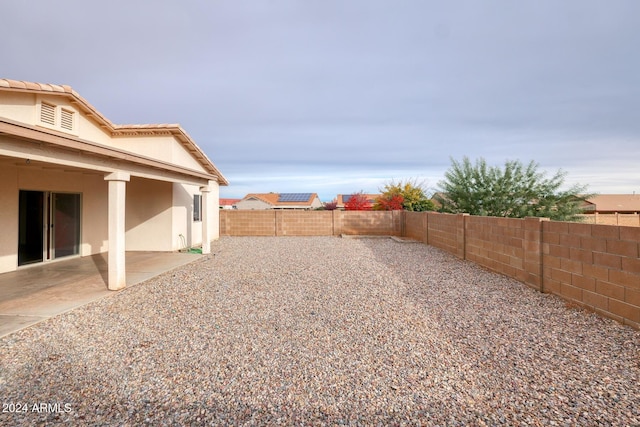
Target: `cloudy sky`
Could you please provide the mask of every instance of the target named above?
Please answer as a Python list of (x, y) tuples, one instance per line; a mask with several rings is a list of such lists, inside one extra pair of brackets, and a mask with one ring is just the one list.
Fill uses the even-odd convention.
[(508, 159), (534, 160), (550, 175), (560, 168), (568, 173), (566, 183), (588, 184), (591, 191), (603, 193), (640, 193), (640, 1), (557, 0), (394, 0), (112, 0), (105, 2), (78, 0), (2, 2), (0, 33), (0, 78), (70, 85), (114, 123), (180, 123), (232, 183), (221, 189), (221, 197), (241, 197), (250, 192), (317, 192), (325, 202), (339, 193), (374, 192), (391, 180), (417, 179), (434, 190), (453, 159), (482, 157), (498, 166)]

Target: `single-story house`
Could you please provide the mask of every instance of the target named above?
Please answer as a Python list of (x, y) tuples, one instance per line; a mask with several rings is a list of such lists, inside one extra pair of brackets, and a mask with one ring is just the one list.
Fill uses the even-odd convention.
[(69, 86), (0, 79), (0, 220), (3, 231), (0, 235), (0, 273), (69, 257), (108, 253), (108, 287), (115, 290), (125, 287), (125, 251), (177, 251), (186, 246), (202, 245), (203, 254), (210, 252), (210, 241), (219, 237), (219, 186), (229, 184), (212, 162), (178, 124), (115, 125)]
[(242, 200), (236, 203), (237, 210), (256, 210), (279, 209), (286, 209), (311, 210), (319, 208), (323, 206), (317, 194), (318, 193), (252, 193), (246, 195)]
[(613, 214), (617, 213), (622, 214), (629, 214), (640, 213), (640, 195), (632, 194), (600, 194), (586, 200), (584, 207), (585, 213)]
[(232, 209), (236, 209), (236, 203), (240, 201), (242, 199), (232, 198), (221, 198), (220, 197), (219, 202), (220, 209), (228, 209), (228, 210)]
[[(354, 194), (338, 194), (335, 200), (336, 204), (336, 209), (345, 210), (345, 205)], [(380, 194), (363, 194), (366, 198), (372, 207), (378, 198), (382, 195)]]

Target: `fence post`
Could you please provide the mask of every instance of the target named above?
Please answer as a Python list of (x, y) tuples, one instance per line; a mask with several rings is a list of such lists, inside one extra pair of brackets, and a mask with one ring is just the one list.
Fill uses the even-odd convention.
[(550, 220), (548, 218), (530, 217), (526, 217), (524, 221), (524, 268), (526, 273), (525, 284), (544, 293), (543, 266), (543, 222)]
[(333, 234), (337, 236), (341, 234), (342, 234), (342, 221), (341, 223), (342, 217), (342, 211), (341, 211), (337, 209), (332, 211), (333, 213)]
[(457, 214), (456, 223), (456, 231), (457, 249), (456, 247), (457, 256), (462, 259), (466, 259), (466, 218), (470, 215), (467, 213)]
[(427, 245), (429, 244), (429, 234), (428, 230), (429, 220), (429, 212), (424, 212), (423, 219), (423, 243)]

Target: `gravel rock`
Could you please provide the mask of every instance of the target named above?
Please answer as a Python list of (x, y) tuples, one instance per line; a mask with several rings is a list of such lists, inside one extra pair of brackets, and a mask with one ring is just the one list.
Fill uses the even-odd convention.
[(640, 424), (640, 332), (587, 312), (576, 310), (554, 296), (538, 293), (522, 284), (425, 245), (401, 243), (388, 239), (343, 239), (331, 237), (233, 238), (213, 242), (211, 255), (126, 290), (0, 339), (0, 394), (3, 403), (0, 425), (76, 424), (97, 425), (428, 425), (623, 426)]

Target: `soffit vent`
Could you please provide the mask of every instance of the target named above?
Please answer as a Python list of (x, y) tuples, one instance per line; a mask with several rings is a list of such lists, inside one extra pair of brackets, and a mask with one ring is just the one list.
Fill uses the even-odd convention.
[(41, 111), (40, 119), (42, 123), (45, 123), (51, 125), (55, 125), (55, 106), (49, 104), (43, 103), (42, 102), (40, 113)]
[(70, 130), (69, 131), (73, 130), (73, 112), (63, 109), (61, 111), (61, 127), (66, 130)]

